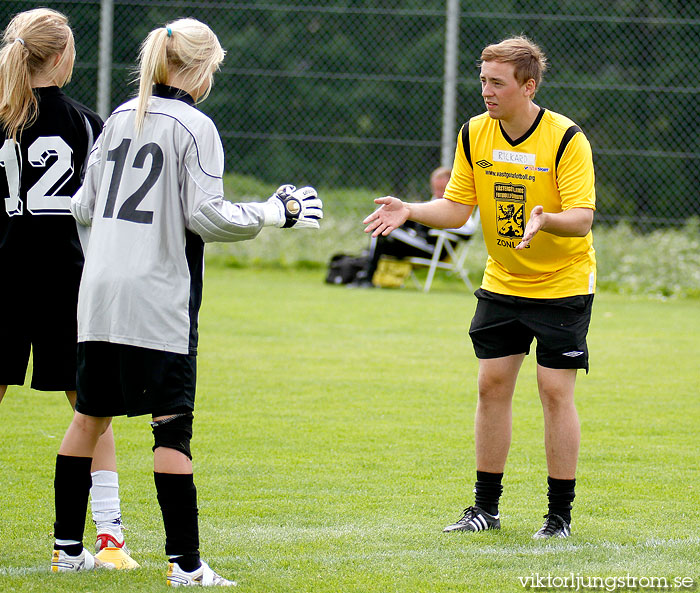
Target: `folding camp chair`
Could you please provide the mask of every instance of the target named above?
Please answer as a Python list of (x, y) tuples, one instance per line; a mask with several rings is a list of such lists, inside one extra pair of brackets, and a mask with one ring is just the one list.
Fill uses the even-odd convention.
[[(429, 235), (437, 238), (434, 251), (432, 257), (412, 257), (406, 260), (415, 266), (428, 268), (428, 273), (422, 289), (427, 293), (430, 289), (437, 269), (445, 270), (458, 275), (469, 289), (473, 289), (465, 267), (469, 244), (478, 227), (479, 219), (479, 214), (477, 209), (467, 223), (459, 229), (430, 229)], [(414, 273), (413, 275), (414, 281), (419, 284)]]

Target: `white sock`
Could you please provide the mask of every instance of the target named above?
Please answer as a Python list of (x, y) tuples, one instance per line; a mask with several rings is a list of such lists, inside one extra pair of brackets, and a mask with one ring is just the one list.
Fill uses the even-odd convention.
[(102, 532), (106, 529), (120, 540), (122, 539), (121, 526), (121, 517), (118, 478), (117, 472), (105, 470), (99, 470), (92, 473), (92, 486), (90, 491), (91, 499), (92, 516), (97, 528), (98, 533)]

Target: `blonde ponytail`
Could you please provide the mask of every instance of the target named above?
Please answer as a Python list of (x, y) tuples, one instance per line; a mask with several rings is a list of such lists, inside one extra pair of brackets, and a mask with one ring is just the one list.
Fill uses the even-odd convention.
[[(15, 139), (22, 129), (32, 124), (37, 116), (38, 102), (32, 90), (32, 79), (39, 74), (50, 78), (68, 63), (66, 80), (59, 81), (61, 86), (70, 80), (74, 58), (74, 44), (73, 35), (66, 16), (54, 10), (42, 8), (19, 13), (10, 22), (4, 32), (0, 49), (0, 122), (7, 137)], [(53, 60), (57, 54), (61, 56), (57, 64), (53, 65)]]
[(25, 46), (18, 42), (12, 42), (0, 48), (0, 121), (3, 125), (5, 133), (8, 137), (15, 139), (18, 131), (36, 118), (37, 108), (37, 101), (32, 91), (30, 74), (27, 59), (29, 53)]
[(139, 75), (139, 90), (135, 124), (137, 134), (141, 131), (152, 92), (153, 84), (167, 84), (168, 78), (168, 68), (167, 47), (168, 35), (165, 28), (160, 28), (151, 32), (142, 44), (139, 59), (140, 66)]
[(198, 100), (203, 100), (208, 96), (214, 73), (219, 67), (225, 56), (218, 39), (208, 26), (195, 19), (187, 18), (174, 21), (151, 32), (142, 44), (139, 57), (139, 91), (135, 123), (137, 134), (142, 130), (154, 84), (170, 84), (172, 76), (178, 75), (187, 88), (181, 89), (187, 92), (198, 89), (208, 82), (208, 88)]

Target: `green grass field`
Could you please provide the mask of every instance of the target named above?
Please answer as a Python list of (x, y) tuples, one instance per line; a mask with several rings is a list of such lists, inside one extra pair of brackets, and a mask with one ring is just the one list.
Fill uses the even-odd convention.
[[(700, 584), (700, 476), (698, 469), (700, 302), (692, 299), (654, 300), (602, 293), (597, 296), (590, 336), (591, 374), (578, 376), (577, 400), (584, 431), (571, 539), (544, 543), (531, 540), (546, 509), (542, 420), (531, 356), (523, 366), (514, 404), (514, 438), (504, 483), (502, 531), (468, 535), (440, 533), (473, 499), (473, 421), (477, 364), (466, 331), (476, 300), (459, 282), (440, 282), (428, 296), (415, 290), (357, 290), (325, 285), (322, 270), (263, 270), (218, 267), (208, 267), (200, 328), (198, 400), (193, 448), (200, 503), (202, 555), (220, 574), (239, 581), (239, 592), (414, 593), (523, 591), (521, 576), (665, 577), (671, 589), (681, 577), (692, 591)], [(52, 542), (54, 459), (71, 414), (63, 396), (10, 387), (0, 410), (0, 591), (47, 592), (165, 591), (164, 537), (152, 479), (151, 435), (146, 418), (115, 420), (123, 511), (129, 545), (142, 568), (136, 571), (54, 575), (48, 572)], [(91, 543), (95, 531), (90, 524), (85, 541)]]

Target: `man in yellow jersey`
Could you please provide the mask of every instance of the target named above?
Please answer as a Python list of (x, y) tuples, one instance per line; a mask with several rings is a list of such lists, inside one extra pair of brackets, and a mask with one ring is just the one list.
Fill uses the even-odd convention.
[(478, 399), (475, 423), (476, 471), (475, 504), (465, 509), (463, 517), (443, 531), (478, 531), (500, 528), (499, 501), (502, 490), (501, 482), (511, 441), (512, 401), (518, 372), (531, 344), (536, 338), (537, 380), (544, 416), (549, 505), (544, 524), (534, 538), (569, 537), (581, 429), (573, 399), (577, 369), (588, 369), (587, 335), (595, 286), (595, 260), (591, 230), (595, 206), (594, 174), (590, 144), (578, 126), (567, 118), (538, 106), (533, 101), (547, 64), (541, 49), (525, 37), (514, 37), (486, 47), (481, 54), (480, 79), (487, 112), (468, 121), (459, 133), (452, 176), (442, 199), (421, 203), (405, 203), (391, 196), (374, 200), (381, 207), (365, 219), (367, 233), (386, 235), (409, 219), (437, 228), (461, 227), (478, 204), (488, 256), (482, 284), (475, 294), (479, 300), (469, 332), (479, 362)]

